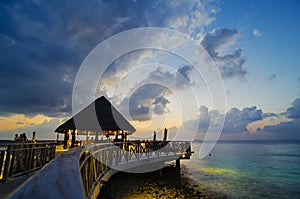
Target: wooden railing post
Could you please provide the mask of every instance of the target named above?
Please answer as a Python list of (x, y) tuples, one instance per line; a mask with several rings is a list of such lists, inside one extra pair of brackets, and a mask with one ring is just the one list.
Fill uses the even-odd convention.
[(0, 154), (0, 176), (2, 176), (2, 170), (4, 161), (5, 153), (6, 153), (3, 149), (3, 152), (1, 149)]
[(8, 170), (10, 162), (11, 149), (11, 145), (9, 145), (6, 151), (6, 158), (4, 166), (3, 176), (3, 180), (6, 181), (8, 174), (9, 171)]
[(13, 143), (7, 145), (7, 149), (5, 151), (1, 151), (1, 170), (3, 167), (2, 181), (5, 181), (8, 177), (12, 177), (12, 178), (23, 175), (28, 175), (29, 173), (42, 167), (48, 162), (55, 157), (55, 146), (50, 143), (37, 144), (29, 143)]
[(158, 142), (160, 141), (155, 142), (131, 141), (132, 142), (120, 143), (109, 143), (107, 144), (101, 143), (94, 145), (90, 145), (84, 153), (79, 157), (80, 163), (81, 175), (83, 183), (85, 190), (85, 194), (87, 198), (94, 198), (98, 192), (97, 190), (102, 183), (105, 183), (107, 176), (119, 169), (130, 169), (131, 165), (134, 167), (138, 166), (140, 161), (142, 167), (145, 163), (144, 158), (150, 158), (149, 162), (164, 161), (164, 157), (166, 161), (176, 160), (177, 170), (180, 171), (180, 154), (186, 153), (185, 152), (184, 148), (189, 147), (188, 142)]

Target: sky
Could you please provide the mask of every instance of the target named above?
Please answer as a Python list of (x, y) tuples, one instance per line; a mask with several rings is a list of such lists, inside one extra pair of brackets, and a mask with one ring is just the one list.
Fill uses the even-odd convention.
[[(139, 138), (150, 136), (155, 129), (161, 137), (163, 128), (168, 128), (171, 136), (187, 137), (192, 135), (196, 139), (202, 139), (208, 132), (221, 131), (220, 139), (300, 139), (300, 20), (300, 3), (296, 0), (281, 1), (277, 0), (245, 1), (232, 0), (216, 1), (200, 1), (196, 0), (184, 1), (135, 0), (89, 1), (44, 1), (34, 0), (10, 1), (1, 1), (0, 11), (0, 139), (12, 139), (15, 133), (36, 131), (39, 139), (55, 139), (55, 128), (98, 97), (105, 95), (119, 111), (136, 127), (137, 131), (134, 135)], [(101, 61), (125, 48), (132, 49), (116, 57), (108, 64), (104, 66), (95, 61)], [(138, 44), (147, 45), (153, 44), (156, 48), (133, 49)], [(157, 28), (148, 31), (149, 35), (138, 34), (140, 28)], [(83, 73), (88, 62), (95, 66), (91, 72)], [(105, 41), (112, 41), (114, 38), (117, 42), (108, 47), (104, 48)], [(125, 38), (124, 30), (131, 34)], [(85, 83), (84, 89), (80, 91), (80, 85)], [(165, 45), (169, 50), (158, 48)]]

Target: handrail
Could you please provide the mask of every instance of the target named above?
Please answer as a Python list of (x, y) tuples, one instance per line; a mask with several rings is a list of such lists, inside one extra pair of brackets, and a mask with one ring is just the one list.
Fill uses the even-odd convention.
[(36, 198), (63, 199), (65, 198), (80, 199), (85, 199), (84, 191), (82, 183), (80, 171), (78, 163), (80, 155), (84, 149), (84, 147), (78, 147), (70, 150), (66, 152), (60, 154), (54, 159), (47, 164), (40, 170), (32, 176), (23, 184), (8, 197), (11, 199)]
[[(150, 144), (145, 148), (145, 142), (135, 142), (115, 143), (107, 142), (105, 143), (100, 143), (74, 148), (66, 152), (61, 154), (44, 167), (13, 193), (10, 197), (11, 199), (32, 198), (76, 198), (80, 199), (87, 198), (95, 199), (98, 195), (101, 187), (112, 175), (118, 171), (139, 167), (143, 167), (148, 164), (155, 163), (153, 164), (179, 159), (182, 154), (186, 153), (186, 149), (190, 146), (190, 142), (165, 142), (162, 148), (155, 147)], [(130, 149), (133, 144), (136, 149)]]
[(55, 157), (56, 142), (47, 142), (45, 143), (10, 143), (6, 145), (6, 149), (0, 151), (0, 181), (5, 182), (8, 178), (12, 178), (17, 177), (23, 175), (28, 175), (29, 173), (41, 168), (48, 162)]
[(114, 143), (108, 142), (89, 145), (85, 149), (80, 156), (79, 166), (81, 171), (81, 175), (86, 197), (89, 198), (96, 198), (102, 185), (110, 175), (119, 170), (124, 170), (134, 172), (133, 168), (156, 162), (162, 162), (168, 160), (175, 160), (181, 157), (183, 154), (188, 155), (186, 152), (190, 147), (190, 142), (179, 141), (171, 142), (157, 142), (136, 141), (132, 142), (122, 142)]

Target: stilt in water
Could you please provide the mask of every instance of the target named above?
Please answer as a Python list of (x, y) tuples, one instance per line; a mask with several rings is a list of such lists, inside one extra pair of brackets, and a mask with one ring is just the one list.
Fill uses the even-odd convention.
[(176, 171), (178, 176), (180, 176), (180, 158), (176, 160)]

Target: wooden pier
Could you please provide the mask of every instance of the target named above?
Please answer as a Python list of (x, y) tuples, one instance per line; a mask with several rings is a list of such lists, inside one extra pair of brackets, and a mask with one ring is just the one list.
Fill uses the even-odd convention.
[[(132, 135), (135, 129), (117, 110), (103, 95), (57, 128), (54, 132), (64, 134), (64, 148), (68, 148), (69, 135), (72, 135), (71, 149), (59, 155), (53, 160), (33, 176), (10, 196), (11, 199), (32, 198), (80, 198), (78, 199), (88, 198), (95, 199), (99, 194), (101, 186), (115, 173), (119, 171), (133, 172), (136, 173), (147, 172), (162, 169), (167, 161), (176, 161), (177, 172), (180, 173), (180, 159), (189, 159), (191, 155), (191, 146), (189, 141), (167, 141), (167, 129), (164, 130), (164, 137), (162, 141), (156, 140), (156, 131), (152, 140), (137, 141), (129, 141), (126, 135)], [(88, 143), (88, 137), (90, 133), (95, 135), (95, 144), (91, 144), (84, 146), (75, 147), (76, 135), (86, 135), (86, 143)], [(25, 157), (20, 160), (18, 155), (11, 159), (16, 160), (23, 169), (23, 173), (33, 168), (26, 165), (32, 165)], [(39, 157), (36, 153), (34, 148), (27, 153), (31, 157)], [(106, 140), (98, 140), (99, 135), (106, 137)], [(47, 158), (43, 157), (37, 159), (44, 163)], [(6, 170), (5, 175), (10, 174)]]
[(178, 159), (191, 157), (190, 142), (181, 141), (167, 142), (157, 142), (158, 146), (154, 146), (154, 143), (148, 143), (148, 145), (143, 141), (123, 142), (115, 143), (105, 142), (74, 148), (64, 153), (62, 153), (33, 176), (9, 197), (13, 199), (31, 197), (34, 195), (37, 198), (96, 198), (99, 194), (101, 186), (115, 173), (119, 171), (135, 172), (135, 173), (151, 171), (161, 169), (165, 162), (174, 161), (179, 164)]

